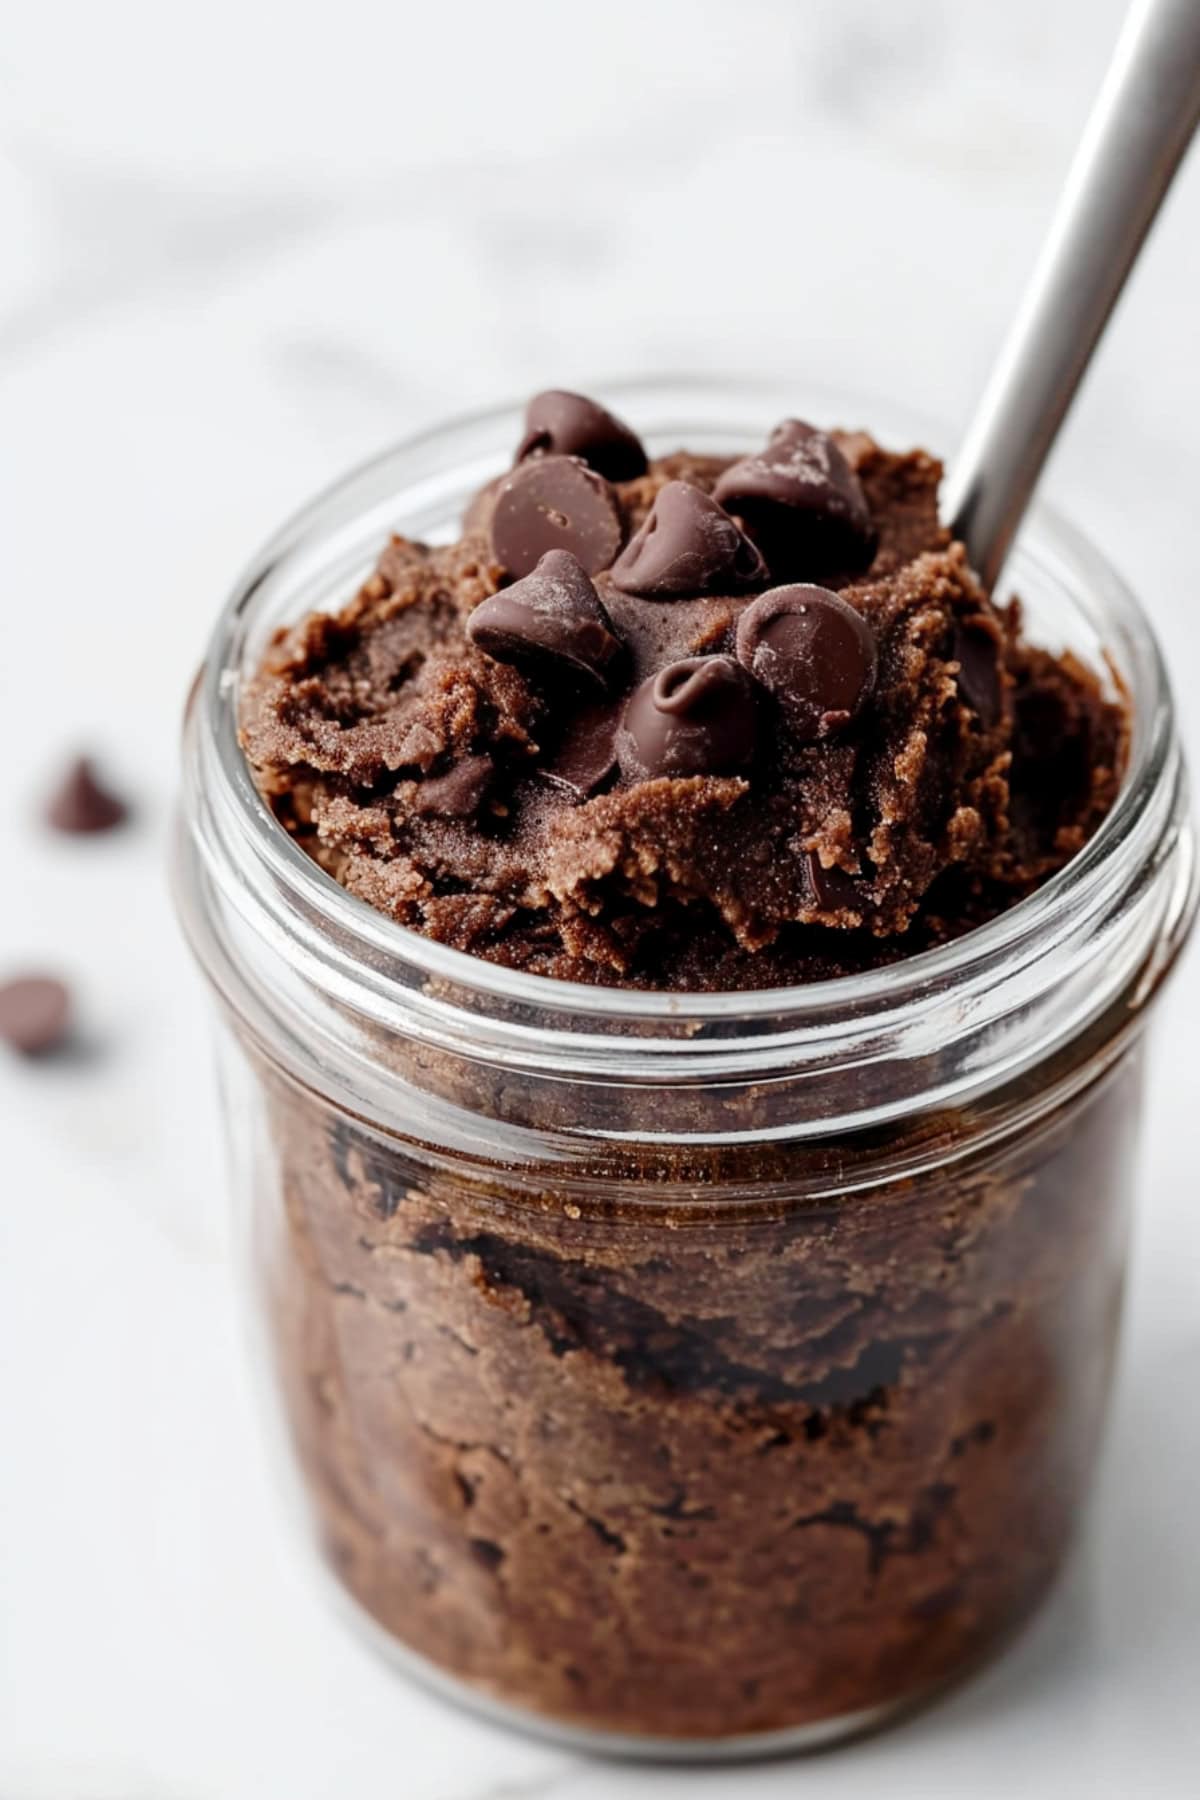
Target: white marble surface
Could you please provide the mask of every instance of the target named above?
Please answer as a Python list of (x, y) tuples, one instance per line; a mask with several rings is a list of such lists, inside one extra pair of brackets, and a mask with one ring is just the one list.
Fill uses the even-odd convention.
[[(669, 0), (418, 7), (353, 0), (320, 11), (227, 0), (182, 9), (140, 0), (47, 0), (10, 18), (0, 50), (0, 838), (0, 970), (40, 958), (77, 978), (95, 1055), (63, 1068), (0, 1067), (0, 1781), (1, 1800), (487, 1800), (782, 1796), (1188, 1796), (1198, 1791), (1200, 1258), (1194, 1118), (1200, 1087), (1200, 957), (1177, 980), (1160, 1028), (1129, 1328), (1108, 1455), (1084, 1550), (1047, 1612), (1000, 1664), (927, 1718), (821, 1761), (705, 1775), (592, 1764), (460, 1717), (394, 1680), (329, 1620), (279, 1531), (277, 1501), (259, 1453), (228, 1286), (223, 1191), (202, 997), (172, 925), (162, 870), (180, 698), (229, 577), (275, 519), (343, 466), (424, 421), (484, 398), (666, 365), (808, 372), (962, 419), (1019, 288), (1116, 23), (1120, 0), (901, 0)], [(1196, 539), (1200, 162), (1180, 182), (1052, 470), (1052, 489), (1146, 594), (1177, 670), (1194, 755), (1200, 751), (1200, 613)], [(93, 845), (47, 842), (30, 815), (55, 759), (74, 742), (96, 746), (141, 803), (136, 830)]]

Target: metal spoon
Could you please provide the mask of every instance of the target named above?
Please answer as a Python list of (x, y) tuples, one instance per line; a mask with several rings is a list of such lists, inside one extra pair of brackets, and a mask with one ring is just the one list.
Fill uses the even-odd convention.
[(995, 583), (1048, 454), (1154, 218), (1200, 119), (1200, 0), (1134, 0), (1085, 130), (1028, 288), (963, 443), (947, 487), (946, 510), (956, 535), (965, 541), (974, 568), (989, 588)]

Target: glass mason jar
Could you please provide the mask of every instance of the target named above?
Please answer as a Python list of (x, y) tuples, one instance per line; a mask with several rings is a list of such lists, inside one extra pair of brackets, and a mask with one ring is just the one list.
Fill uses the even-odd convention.
[[(237, 744), (239, 687), (277, 625), (349, 598), (391, 530), (434, 541), (454, 536), (465, 499), (510, 458), (519, 415), (506, 409), (425, 434), (366, 466), (294, 520), (267, 547), (222, 614), (188, 714), (175, 885), (187, 934), (217, 996), (233, 1179), (275, 1418), (319, 1559), (361, 1623), (401, 1664), (475, 1704), (589, 1747), (652, 1755), (737, 1755), (831, 1740), (905, 1709), (969, 1667), (1035, 1606), (1063, 1557), (1092, 1475), (1119, 1323), (1146, 1022), (1195, 910), (1194, 850), (1169, 687), (1151, 630), (1131, 594), (1082, 539), (1042, 511), (1030, 522), (1009, 568), (1037, 639), (1108, 667), (1134, 706), (1131, 766), (1115, 808), (1083, 853), (1031, 898), (966, 937), (877, 972), (786, 991), (693, 995), (576, 987), (478, 962), (403, 929), (337, 887), (285, 834), (257, 794)], [(744, 383), (660, 382), (611, 392), (652, 450), (749, 448), (799, 397)], [(823, 421), (859, 410), (809, 392), (804, 403)], [(873, 408), (866, 420), (886, 439), (912, 440)]]

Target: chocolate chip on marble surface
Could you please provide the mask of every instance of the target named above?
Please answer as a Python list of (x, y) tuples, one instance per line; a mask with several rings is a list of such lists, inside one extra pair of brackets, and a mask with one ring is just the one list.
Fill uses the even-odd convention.
[(493, 552), (500, 565), (516, 578), (530, 574), (547, 551), (564, 550), (573, 554), (589, 574), (612, 565), (621, 547), (623, 531), (615, 494), (607, 481), (576, 456), (536, 456), (522, 463), (502, 481), (496, 496), (490, 527)]
[(465, 630), (472, 643), (494, 660), (521, 665), (540, 677), (569, 677), (590, 687), (603, 689), (622, 648), (587, 572), (575, 555), (565, 550), (550, 550), (541, 557), (531, 573), (481, 602), (471, 613)]
[(54, 830), (70, 835), (96, 834), (115, 828), (128, 817), (128, 807), (124, 801), (101, 784), (88, 757), (79, 757), (72, 763), (48, 801), (44, 813), (45, 820)]
[(617, 737), (617, 754), (622, 773), (630, 780), (738, 772), (752, 761), (757, 745), (758, 709), (755, 682), (733, 658), (723, 655), (689, 657), (671, 664), (641, 683), (629, 698)]
[(620, 703), (596, 702), (581, 707), (570, 720), (556, 749), (540, 770), (542, 776), (580, 801), (586, 800), (603, 786), (617, 767), (616, 736), (621, 716)]
[(514, 460), (519, 463), (535, 455), (568, 455), (578, 457), (599, 474), (614, 482), (632, 480), (646, 473), (648, 465), (644, 447), (630, 428), (599, 404), (580, 394), (562, 390), (548, 390), (533, 397), (526, 410), (524, 434)]
[(760, 546), (774, 575), (813, 576), (860, 572), (873, 559), (878, 539), (859, 479), (832, 436), (801, 421), (788, 419), (774, 430), (764, 450), (739, 460), (722, 473), (714, 487), (714, 498), (744, 521)]
[(862, 711), (874, 688), (878, 663), (876, 643), (869, 624), (854, 607), (834, 593), (814, 585), (802, 584), (774, 588), (750, 603), (739, 619), (736, 639), (737, 659), (778, 702), (793, 734), (803, 742), (814, 742), (843, 730)]
[(991, 729), (999, 720), (1004, 702), (1001, 672), (1001, 647), (998, 629), (983, 615), (960, 621), (954, 627), (953, 658), (959, 664), (958, 687), (966, 703), (978, 716), (985, 729)]
[(20, 1054), (31, 1057), (45, 1055), (60, 1047), (67, 1038), (70, 1021), (70, 995), (65, 985), (56, 978), (44, 975), (25, 975), (0, 985), (0, 1039)]
[(667, 599), (718, 593), (734, 593), (765, 584), (770, 577), (760, 552), (728, 513), (702, 489), (684, 481), (669, 481), (659, 490), (649, 513), (614, 565), (611, 579), (620, 590), (639, 597)]
[(495, 767), (491, 757), (481, 755), (467, 758), (442, 774), (427, 778), (420, 783), (413, 801), (413, 809), (417, 814), (465, 820), (476, 814), (494, 778)]

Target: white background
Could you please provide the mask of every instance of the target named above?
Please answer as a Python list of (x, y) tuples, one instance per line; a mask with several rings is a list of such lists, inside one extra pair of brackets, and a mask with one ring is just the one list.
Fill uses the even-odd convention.
[[(1196, 1105), (1200, 1090), (1200, 957), (1177, 980), (1159, 1031), (1128, 1337), (1103, 1480), (1082, 1553), (1040, 1622), (1000, 1664), (925, 1719), (831, 1758), (729, 1773), (619, 1771), (463, 1719), (394, 1679), (329, 1620), (286, 1541), (254, 1427), (227, 1277), (225, 1205), (202, 996), (173, 928), (162, 873), (180, 701), (230, 577), (278, 517), (350, 462), (446, 412), (553, 383), (593, 386), (607, 374), (696, 366), (814, 375), (962, 421), (1015, 300), (1116, 26), (1120, 0), (547, 0), (541, 4), (164, 5), (153, 0), (24, 0), (0, 35), (0, 972), (40, 960), (77, 980), (90, 1052), (61, 1067), (0, 1065), (0, 1800), (412, 1800), (850, 1797), (1191, 1796), (1200, 1760), (1200, 1426)], [(1057, 457), (1049, 486), (1146, 596), (1173, 664), (1194, 756), (1200, 751), (1199, 366), (1200, 160), (1179, 183)], [(37, 795), (72, 745), (96, 747), (140, 805), (134, 830), (96, 843), (49, 841), (36, 824)]]

